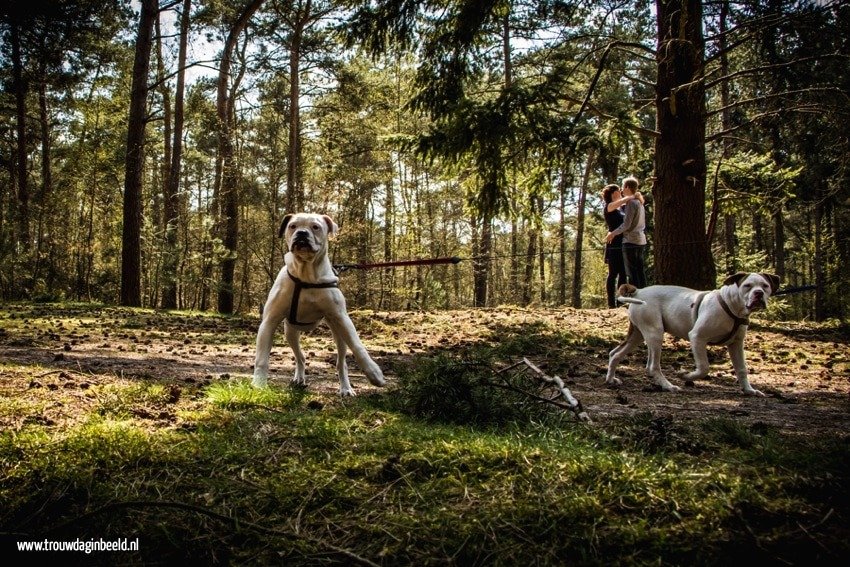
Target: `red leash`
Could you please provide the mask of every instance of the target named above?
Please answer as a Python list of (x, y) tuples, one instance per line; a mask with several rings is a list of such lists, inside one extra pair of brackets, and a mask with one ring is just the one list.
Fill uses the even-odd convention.
[(420, 259), (373, 263), (345, 264), (335, 264), (333, 267), (340, 273), (350, 269), (361, 269), (365, 270), (377, 268), (381, 268), (405, 266), (416, 266), (446, 264), (457, 264), (463, 260), (461, 257), (448, 257), (444, 258)]

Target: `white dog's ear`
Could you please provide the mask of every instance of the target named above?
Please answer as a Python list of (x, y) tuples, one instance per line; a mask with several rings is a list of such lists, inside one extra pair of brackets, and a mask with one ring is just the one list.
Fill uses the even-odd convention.
[(330, 216), (326, 215), (321, 215), (326, 224), (328, 228), (328, 234), (329, 238), (333, 238), (339, 231), (339, 227), (333, 220)]
[(738, 272), (729, 276), (724, 280), (723, 285), (733, 285), (731, 284), (739, 285), (741, 281), (745, 279), (750, 273), (744, 272)]
[(283, 237), (287, 226), (294, 215), (292, 214), (287, 214), (283, 219), (279, 228), (278, 235), (279, 239)]
[(771, 288), (771, 294), (775, 294), (779, 288), (781, 279), (778, 275), (767, 273), (760, 273), (760, 275), (766, 279), (769, 283)]

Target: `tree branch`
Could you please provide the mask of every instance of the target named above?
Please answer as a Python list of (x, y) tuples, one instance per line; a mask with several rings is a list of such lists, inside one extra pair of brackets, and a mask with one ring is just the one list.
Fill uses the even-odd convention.
[[(658, 131), (650, 129), (628, 122), (621, 122), (627, 129), (652, 138), (657, 138), (660, 134)], [(607, 120), (619, 121), (617, 117), (604, 112), (591, 103), (588, 103), (586, 110), (595, 116)], [(579, 99), (566, 95), (562, 98), (568, 102), (579, 104)]]
[(786, 109), (779, 109), (772, 111), (760, 113), (743, 123), (706, 137), (706, 142), (712, 142), (724, 137), (740, 129), (748, 126), (765, 118), (782, 115), (789, 112), (812, 113), (818, 112), (818, 110), (811, 106)]
[(767, 65), (741, 70), (718, 78), (706, 83), (706, 89), (711, 88), (718, 84), (732, 79), (741, 76), (767, 71), (771, 71), (785, 67), (791, 66), (798, 63), (813, 61), (818, 61), (829, 58), (842, 58), (850, 60), (850, 55), (838, 53), (823, 55), (808, 57), (782, 63)]
[(777, 93), (772, 93), (762, 96), (741, 100), (736, 102), (707, 112), (705, 116), (710, 116), (721, 112), (747, 104), (763, 102), (769, 100), (797, 94), (828, 92), (836, 93), (847, 98), (847, 94), (837, 87), (814, 87), (810, 88), (800, 89), (789, 91), (785, 91)]

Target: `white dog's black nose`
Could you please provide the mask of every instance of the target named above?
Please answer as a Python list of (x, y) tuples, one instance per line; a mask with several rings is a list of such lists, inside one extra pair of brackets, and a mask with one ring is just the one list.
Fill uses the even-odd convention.
[(747, 309), (751, 310), (759, 309), (763, 309), (767, 307), (767, 303), (765, 294), (764, 290), (760, 289), (755, 289), (751, 292), (748, 304), (746, 305)]
[(312, 249), (311, 235), (309, 231), (303, 229), (299, 229), (294, 233), (291, 245), (292, 250), (305, 250)]

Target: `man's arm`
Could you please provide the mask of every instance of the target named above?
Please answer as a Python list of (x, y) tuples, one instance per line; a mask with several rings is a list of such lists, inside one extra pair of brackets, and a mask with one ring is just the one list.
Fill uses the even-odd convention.
[(636, 204), (634, 201), (629, 201), (626, 205), (625, 217), (623, 223), (616, 229), (610, 232), (611, 236), (616, 236), (634, 229), (637, 223)]

